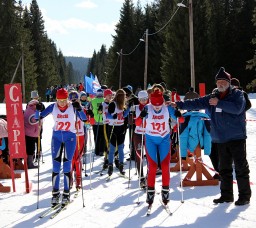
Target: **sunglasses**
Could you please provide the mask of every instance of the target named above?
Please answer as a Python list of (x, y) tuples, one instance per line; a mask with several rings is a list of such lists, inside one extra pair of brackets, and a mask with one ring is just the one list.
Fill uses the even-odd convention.
[(146, 101), (149, 99), (147, 98), (140, 98), (139, 101), (143, 101), (141, 102)]
[(57, 102), (67, 102), (67, 99), (57, 99)]

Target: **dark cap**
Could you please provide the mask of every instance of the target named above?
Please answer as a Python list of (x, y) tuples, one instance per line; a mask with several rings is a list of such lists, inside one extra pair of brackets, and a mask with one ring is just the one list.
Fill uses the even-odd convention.
[(230, 83), (231, 79), (231, 75), (230, 74), (226, 72), (224, 67), (221, 67), (218, 72), (216, 76), (215, 77), (216, 81), (219, 80), (224, 80)]
[(236, 78), (232, 78), (231, 81), (231, 85), (234, 86), (240, 87), (240, 81)]

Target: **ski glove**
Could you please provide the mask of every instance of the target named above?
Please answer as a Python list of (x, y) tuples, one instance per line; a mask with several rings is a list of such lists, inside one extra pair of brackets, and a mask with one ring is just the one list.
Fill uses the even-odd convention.
[(44, 108), (42, 103), (38, 103), (37, 105), (36, 103), (36, 110), (41, 111), (43, 111)]
[(81, 111), (82, 109), (82, 108), (79, 102), (77, 101), (76, 101), (72, 103), (74, 109), (78, 110), (76, 111)]
[(93, 111), (90, 109), (89, 108), (86, 112), (86, 114), (88, 114), (92, 119), (94, 116)]
[(102, 104), (101, 103), (98, 108), (98, 112), (101, 112), (102, 114), (103, 108)]
[(140, 115), (140, 119), (141, 117), (143, 120), (144, 116), (145, 118), (148, 113), (146, 108), (145, 108), (141, 111)]
[(182, 116), (180, 111), (179, 110), (175, 110), (175, 113), (174, 114), (177, 118)]
[(117, 119), (117, 114), (113, 114), (115, 115), (112, 115), (113, 119)]

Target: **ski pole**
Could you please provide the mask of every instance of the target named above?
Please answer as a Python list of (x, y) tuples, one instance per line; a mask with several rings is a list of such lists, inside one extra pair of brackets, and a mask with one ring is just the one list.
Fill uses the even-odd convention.
[(84, 171), (85, 177), (88, 177), (88, 174), (86, 172), (87, 155), (87, 145), (88, 131), (86, 126), (84, 129), (85, 134), (83, 135), (85, 135), (84, 142), (84, 148), (83, 161), (85, 172)]
[(181, 195), (181, 203), (184, 203), (183, 188), (182, 173), (182, 164), (181, 159), (183, 158), (181, 158), (180, 143), (180, 129), (179, 116), (177, 119), (178, 138), (179, 152), (179, 157), (180, 173), (180, 179)]
[(91, 152), (90, 155), (90, 189), (92, 189), (91, 186), (91, 178), (92, 174), (91, 176), (92, 168), (91, 169), (92, 165), (92, 147), (91, 132), (91, 126), (88, 130), (89, 135), (88, 139), (89, 137), (89, 146), (87, 147), (89, 147)]
[[(131, 177), (130, 179), (131, 164), (131, 160), (132, 150), (133, 137), (132, 133), (133, 133), (131, 129), (131, 125), (129, 121), (129, 120), (128, 118), (129, 130), (129, 139), (130, 143), (129, 141), (130, 150), (130, 154), (129, 167), (129, 173), (128, 184), (128, 188), (129, 190), (130, 182)], [(136, 158), (135, 160), (135, 170), (136, 168)], [(132, 113), (132, 122), (133, 120), (133, 111)]]
[(94, 160), (96, 152), (96, 148), (98, 139), (99, 125), (100, 121), (99, 123), (100, 119), (100, 115), (99, 114), (98, 121), (96, 134), (95, 145), (93, 157), (92, 167), (91, 168), (91, 172), (93, 170)]
[[(138, 199), (137, 203), (139, 206), (140, 202), (139, 200), (140, 192), (140, 187), (141, 175), (143, 167), (144, 151), (144, 130), (141, 135), (142, 137), (141, 141), (141, 145), (140, 162), (139, 177), (138, 186)], [(146, 118), (143, 118), (142, 124), (143, 128), (145, 126), (144, 123), (144, 119)]]
[(38, 136), (37, 150), (38, 162), (38, 178), (37, 183), (38, 181), (37, 185), (38, 183), (37, 196), (37, 209), (39, 209), (39, 182), (40, 166), (40, 154), (39, 156), (40, 150), (40, 145), (41, 139), (40, 141), (40, 136), (41, 124), (39, 119), (38, 128), (38, 133), (39, 131)]
[(77, 114), (76, 116), (76, 126), (77, 142), (77, 147), (79, 155), (78, 154), (79, 158), (78, 156), (80, 166), (80, 170), (81, 182), (82, 195), (83, 207), (85, 207), (84, 201), (83, 186), (82, 170), (82, 163), (81, 159), (80, 144), (80, 139), (78, 130), (79, 128), (79, 124), (77, 120)]

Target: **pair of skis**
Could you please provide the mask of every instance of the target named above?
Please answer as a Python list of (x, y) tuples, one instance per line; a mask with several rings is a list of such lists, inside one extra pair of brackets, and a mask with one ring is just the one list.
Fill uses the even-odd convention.
[[(160, 200), (160, 202), (163, 208), (169, 216), (172, 216), (173, 213), (171, 211), (168, 204), (164, 204), (162, 200)], [(149, 206), (148, 204), (147, 211), (146, 215), (149, 216), (151, 215), (152, 209), (152, 205), (154, 204), (150, 204)]]
[[(54, 212), (51, 216), (50, 218), (52, 219), (56, 217), (58, 214), (65, 210), (66, 210), (66, 209), (69, 204), (73, 202), (73, 201), (72, 199), (69, 203), (65, 204), (60, 204), (60, 203), (53, 206), (52, 206), (48, 209), (42, 214), (38, 217), (41, 218), (43, 218), (47, 216), (53, 212)], [(77, 198), (79, 196), (80, 190), (80, 189), (76, 191), (74, 195), (74, 198)]]
[[(129, 177), (124, 174), (118, 173), (119, 177), (126, 178), (124, 179), (129, 179)], [(106, 179), (106, 182), (109, 182), (112, 178), (112, 174), (110, 177), (109, 175)]]

